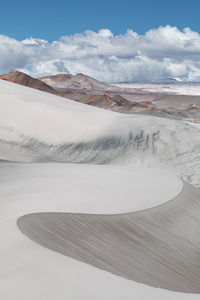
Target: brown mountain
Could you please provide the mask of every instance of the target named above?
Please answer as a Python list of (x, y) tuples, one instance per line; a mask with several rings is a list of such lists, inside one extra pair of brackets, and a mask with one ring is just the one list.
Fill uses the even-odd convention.
[(71, 90), (83, 90), (104, 91), (108, 89), (110, 87), (109, 84), (104, 83), (86, 75), (85, 75), (81, 73), (75, 75), (67, 74), (60, 74), (38, 78), (42, 81), (49, 85), (55, 89), (62, 91), (66, 90), (64, 89)]
[[(80, 86), (82, 89), (85, 85), (85, 89), (90, 90), (89, 88), (100, 87), (102, 83), (95, 80), (85, 75), (81, 74), (74, 75), (64, 74), (60, 74), (53, 76), (45, 77), (47, 82), (57, 82), (57, 84), (62, 85), (62, 81), (66, 86), (66, 81), (70, 79), (69, 87), (67, 90), (66, 87), (63, 91), (59, 91), (50, 86), (46, 83), (39, 79), (32, 78), (32, 77), (24, 73), (18, 71), (14, 71), (4, 75), (0, 75), (0, 79), (6, 80), (15, 83), (47, 92), (51, 93), (80, 102), (90, 105), (96, 106), (102, 108), (108, 109), (119, 110), (127, 109), (132, 106), (132, 103), (124, 98), (118, 95), (112, 96), (107, 93), (93, 94), (84, 93), (83, 91), (80, 91)], [(73, 91), (71, 90), (73, 85)], [(77, 86), (77, 92), (75, 87)]]
[(24, 73), (18, 71), (14, 71), (0, 76), (0, 79), (6, 80), (11, 82), (23, 85), (29, 87), (37, 89), (43, 91), (51, 93), (55, 93), (54, 89), (45, 83), (40, 80), (33, 78), (30, 76)]
[[(0, 76), (0, 79), (6, 80), (33, 88), (37, 89), (80, 102), (86, 104), (115, 111), (127, 113), (135, 113), (153, 115), (163, 117), (179, 119), (199, 122), (200, 118), (199, 100), (200, 96), (165, 95), (156, 99), (152, 102), (152, 98), (148, 101), (140, 98), (140, 94), (135, 95), (132, 101), (128, 100), (120, 94), (116, 94), (121, 91), (119, 89), (114, 92), (110, 91), (109, 84), (105, 84), (83, 74), (72, 75), (68, 74), (60, 74), (53, 76), (49, 76), (42, 78), (42, 80), (33, 78), (26, 74), (16, 71)], [(133, 92), (128, 89), (128, 95)]]
[[(132, 102), (128, 100), (120, 95), (111, 93), (106, 91), (110, 85), (103, 83), (83, 74), (72, 75), (68, 74), (59, 74), (51, 76), (47, 76), (40, 79), (36, 79), (24, 73), (18, 71), (14, 71), (0, 76), (0, 79), (6, 80), (15, 83), (47, 92), (55, 94), (59, 96), (90, 105), (95, 106), (100, 108), (109, 109), (116, 111), (129, 113), (145, 111), (151, 110), (155, 106), (150, 102)], [(97, 91), (99, 89), (100, 93)]]
[(134, 104), (119, 95), (111, 96), (110, 94), (106, 93), (102, 93), (100, 94), (90, 95), (89, 94), (87, 98), (82, 100), (81, 102), (87, 104), (107, 109), (120, 110), (124, 109), (123, 110), (131, 108), (133, 105)]
[(98, 107), (105, 109), (109, 109), (115, 111), (128, 113), (132, 113), (136, 112), (139, 113), (143, 111), (147, 111), (154, 110), (155, 105), (151, 102), (143, 101), (138, 102), (134, 102), (130, 101), (119, 95), (113, 95), (106, 92), (104, 92), (97, 94), (92, 94), (90, 95), (78, 92), (74, 93), (62, 93), (62, 97), (69, 98), (76, 101), (86, 104)]

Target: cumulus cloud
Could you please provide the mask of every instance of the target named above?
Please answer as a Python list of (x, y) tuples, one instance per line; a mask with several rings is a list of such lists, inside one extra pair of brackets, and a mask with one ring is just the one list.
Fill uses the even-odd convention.
[(102, 29), (98, 32), (94, 32), (89, 30), (84, 33), (61, 37), (58, 41), (49, 42), (41, 39), (33, 38), (28, 38), (22, 41), (17, 40), (0, 34), (0, 71), (21, 70), (33, 76), (38, 77), (50, 74), (63, 73), (83, 73), (103, 81), (112, 82), (135, 81), (155, 80), (162, 78), (171, 77), (183, 80), (200, 81), (200, 34), (188, 28), (183, 29), (182, 31), (175, 27), (167, 26), (149, 30), (146, 34), (140, 35), (132, 30), (128, 30), (124, 35), (115, 35), (108, 29)]

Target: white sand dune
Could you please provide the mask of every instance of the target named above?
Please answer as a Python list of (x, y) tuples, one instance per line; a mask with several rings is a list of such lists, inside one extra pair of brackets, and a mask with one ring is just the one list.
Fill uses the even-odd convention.
[[(199, 295), (172, 292), (137, 283), (112, 274), (109, 269), (102, 270), (90, 265), (59, 254), (35, 243), (22, 234), (17, 227), (17, 220), (24, 215), (45, 212), (51, 212), (97, 214), (115, 214), (139, 211), (146, 209), (154, 210), (181, 193), (183, 186), (180, 177), (197, 187), (200, 187), (200, 127), (187, 123), (152, 117), (124, 115), (91, 107), (39, 91), (0, 80), (0, 240), (0, 299), (7, 300), (66, 300), (131, 299), (170, 300), (199, 299)], [(184, 196), (179, 205), (187, 214), (181, 214), (175, 206), (167, 227), (178, 217), (178, 222), (175, 227), (177, 235), (182, 223), (185, 227), (184, 239), (195, 232), (194, 242), (198, 240), (198, 211), (193, 210), (198, 200), (198, 192), (196, 198), (191, 194)], [(192, 269), (186, 274), (184, 267), (185, 290), (177, 280), (177, 285), (163, 285), (115, 273), (150, 285), (196, 293), (197, 279), (196, 268)], [(186, 250), (184, 243), (179, 255), (188, 259), (188, 255), (184, 256)], [(161, 218), (160, 223), (156, 222), (157, 230), (165, 217), (158, 214), (155, 218)], [(193, 249), (197, 256), (198, 264), (198, 242)], [(188, 284), (188, 274), (192, 274), (192, 285)], [(167, 234), (174, 234), (168, 227)], [(81, 256), (75, 258), (82, 260)], [(80, 239), (84, 238), (84, 232)]]
[(106, 215), (57, 213), (34, 213), (23, 216), (18, 219), (18, 225), (21, 231), (31, 239), (41, 245), (65, 255), (97, 267), (123, 277), (153, 286), (188, 293), (200, 293), (200, 263), (199, 259), (200, 255), (200, 237), (199, 233), (200, 221), (200, 191), (185, 183), (183, 190), (175, 199), (165, 204), (158, 207), (135, 213)]
[(1, 80), (0, 81), (0, 159), (23, 162), (36, 162), (53, 161), (79, 163), (88, 163), (103, 164), (112, 163), (151, 166), (162, 166), (171, 170), (180, 177), (196, 186), (200, 186), (200, 150), (200, 127), (195, 127), (188, 123), (155, 117), (127, 115), (112, 112), (88, 106), (60, 97)]
[(59, 254), (39, 246), (20, 233), (16, 225), (17, 219), (23, 215), (36, 212), (61, 212), (92, 213), (118, 213), (144, 209), (156, 205), (173, 198), (182, 191), (182, 183), (178, 178), (168, 172), (157, 169), (136, 168), (124, 167), (118, 170), (118, 166), (104, 166), (57, 164), (24, 164), (2, 163), (0, 171), (0, 216), (1, 220), (0, 233), (0, 248), (1, 252), (0, 261), (1, 268), (0, 277), (0, 299), (35, 300), (47, 300), (63, 299), (78, 300), (86, 299), (90, 300), (106, 298), (113, 299), (133, 299), (133, 295), (143, 299), (151, 299), (155, 300), (166, 299), (198, 299), (199, 296), (177, 293), (153, 288), (125, 279)]

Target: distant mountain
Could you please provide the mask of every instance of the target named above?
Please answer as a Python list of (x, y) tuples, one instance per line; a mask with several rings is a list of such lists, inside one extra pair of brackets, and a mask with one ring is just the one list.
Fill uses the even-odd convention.
[(163, 78), (161, 79), (153, 80), (149, 83), (160, 84), (178, 84), (181, 82), (179, 81), (174, 78)]
[(109, 84), (104, 83), (86, 75), (80, 73), (76, 75), (66, 74), (59, 74), (51, 76), (47, 76), (39, 78), (40, 80), (49, 85), (55, 89), (60, 90), (68, 89), (75, 90), (103, 90), (107, 90), (109, 86)]
[(45, 83), (54, 88), (61, 88), (61, 89), (66, 87), (66, 81), (67, 83), (70, 79), (71, 80), (72, 75), (70, 74), (56, 74), (58, 75), (47, 76), (39, 78), (38, 79)]
[[(102, 108), (115, 110), (118, 111), (128, 110), (133, 106), (132, 102), (131, 102), (124, 98), (119, 95), (110, 95), (106, 92), (100, 93), (95, 93), (89, 94), (82, 92), (85, 90), (90, 91), (94, 91), (101, 88), (109, 86), (96, 80), (92, 78), (82, 74), (72, 75), (64, 74), (60, 74), (52, 76), (44, 77), (40, 80), (41, 79), (36, 79), (22, 72), (15, 71), (4, 75), (0, 75), (0, 79), (9, 81), (40, 90), (51, 93), (70, 99), (90, 105)], [(59, 87), (63, 86), (66, 88), (56, 88)], [(48, 85), (51, 84), (52, 86)]]
[(0, 76), (0, 79), (6, 80), (11, 82), (23, 85), (29, 87), (37, 89), (43, 91), (51, 93), (55, 93), (54, 89), (50, 86), (40, 80), (33, 78), (30, 76), (24, 73), (18, 71), (14, 71)]
[[(159, 94), (160, 92), (165, 91), (166, 87), (162, 80), (161, 91), (157, 88), (155, 81), (149, 88), (149, 90), (137, 84), (120, 84), (115, 86), (101, 82), (83, 74), (72, 75), (70, 74), (59, 74), (52, 76), (47, 76), (40, 79), (33, 78), (28, 75), (21, 72), (15, 71), (0, 76), (0, 79), (9, 81), (29, 87), (54, 94), (62, 97), (90, 105), (119, 112), (144, 114), (157, 116), (171, 118), (200, 122), (200, 96), (182, 95), (174, 95), (174, 88), (176, 84), (169, 84), (170, 80), (166, 81), (167, 88), (167, 92)], [(169, 89), (170, 85), (173, 89)], [(152, 92), (156, 90), (154, 94)]]
[(123, 110), (127, 109), (127, 110), (133, 106), (133, 103), (124, 98), (119, 95), (112, 96), (107, 93), (102, 93), (100, 94), (90, 95), (89, 94), (87, 98), (82, 100), (81, 102), (87, 104), (107, 109), (119, 110), (123, 109)]
[(162, 78), (160, 79), (153, 80), (141, 81), (131, 81), (119, 82), (119, 84), (167, 84), (165, 85), (170, 84), (178, 84), (182, 82), (183, 81), (178, 81), (177, 79), (173, 78)]
[(179, 80), (178, 80), (174, 78), (166, 77), (168, 78), (162, 78), (153, 80), (141, 81), (129, 81), (119, 82), (116, 84), (153, 84), (172, 85), (186, 85), (184, 84), (191, 85), (200, 85), (200, 82), (195, 81)]

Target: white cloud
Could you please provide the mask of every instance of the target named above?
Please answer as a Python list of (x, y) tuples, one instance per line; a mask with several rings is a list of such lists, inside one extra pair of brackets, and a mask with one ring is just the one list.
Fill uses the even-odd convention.
[(144, 35), (140, 35), (130, 29), (124, 35), (115, 35), (108, 29), (102, 29), (98, 32), (94, 32), (89, 30), (81, 34), (61, 37), (59, 40), (51, 43), (41, 39), (31, 38), (21, 41), (16, 40), (0, 34), (0, 71), (6, 70), (7, 71), (18, 69), (37, 77), (49, 74), (64, 73), (70, 73), (75, 74), (80, 72), (104, 81), (116, 82), (120, 81), (149, 80), (167, 77), (174, 77), (185, 80), (189, 80), (200, 81), (200, 34), (186, 27), (182, 32), (179, 28), (168, 26), (151, 29)]

